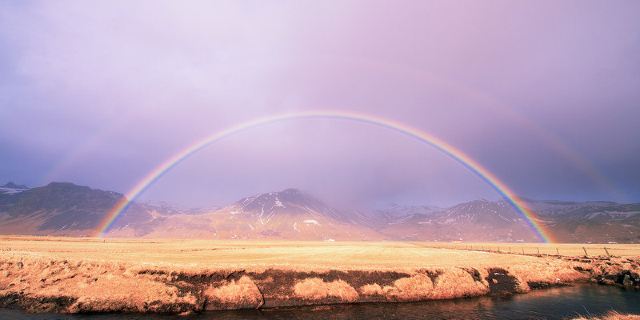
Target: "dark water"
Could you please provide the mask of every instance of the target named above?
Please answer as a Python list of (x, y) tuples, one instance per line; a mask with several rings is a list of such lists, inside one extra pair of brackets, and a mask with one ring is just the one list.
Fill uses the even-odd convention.
[(398, 303), (343, 305), (260, 310), (213, 312), (209, 312), (188, 317), (153, 315), (118, 314), (84, 315), (28, 314), (13, 310), (0, 310), (0, 319), (15, 320), (33, 319), (44, 320), (56, 319), (67, 320), (113, 320), (118, 319), (133, 320), (144, 319), (163, 320), (186, 319), (208, 320), (213, 319), (231, 320), (250, 319), (294, 319), (305, 320), (328, 319), (342, 320), (351, 319), (496, 319), (564, 319), (582, 315), (600, 315), (610, 310), (615, 310), (621, 313), (633, 313), (640, 314), (640, 292), (626, 290), (614, 287), (586, 284), (573, 286), (534, 291), (530, 293), (505, 297), (485, 297), (444, 301), (436, 301), (417, 303)]

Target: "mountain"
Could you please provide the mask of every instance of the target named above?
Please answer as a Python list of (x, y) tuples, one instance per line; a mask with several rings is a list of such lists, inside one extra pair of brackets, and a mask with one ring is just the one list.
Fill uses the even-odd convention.
[[(525, 242), (538, 240), (528, 222), (505, 201), (474, 200), (445, 208), (429, 206), (408, 206), (393, 204), (380, 210), (345, 211), (337, 209), (298, 189), (287, 189), (277, 192), (263, 193), (241, 199), (226, 206), (210, 209), (181, 209), (162, 203), (156, 205), (134, 202), (112, 225), (108, 235), (114, 237), (232, 239), (319, 240), (331, 241), (354, 240), (460, 241), (478, 241)], [(123, 198), (122, 194), (61, 182), (54, 182), (45, 186), (32, 188), (11, 183), (0, 186), (0, 234), (58, 235), (63, 236), (91, 236), (111, 208)], [(640, 243), (640, 204), (622, 204), (611, 202), (582, 202), (525, 200), (527, 204), (538, 216), (538, 223), (548, 230), (561, 242), (587, 242), (600, 243), (615, 242)]]
[(546, 220), (546, 227), (550, 229), (558, 241), (567, 242), (586, 242), (601, 243), (612, 242), (635, 243), (640, 242), (640, 204), (620, 204), (613, 202), (569, 202), (547, 201), (531, 201), (529, 204), (531, 208)]
[(530, 230), (523, 218), (517, 215), (513, 208), (503, 201), (494, 202), (485, 200), (477, 200), (456, 205), (450, 208), (430, 211), (425, 213), (417, 212), (389, 223), (379, 231), (388, 236), (405, 240), (450, 241), (502, 241), (506, 242), (521, 241), (536, 241), (536, 236)]
[[(115, 192), (99, 190), (64, 182), (53, 182), (45, 186), (33, 188), (16, 188), (14, 184), (7, 184), (2, 188), (15, 190), (13, 191), (0, 193), (0, 233), (7, 234), (65, 235), (82, 236), (92, 235), (95, 229), (106, 214), (124, 195)], [(125, 223), (138, 223), (151, 219), (150, 209), (134, 203), (127, 212), (120, 220)]]
[(2, 186), (0, 186), (0, 194), (13, 194), (21, 192), (26, 190), (30, 188), (24, 185), (18, 185), (12, 182), (8, 182), (8, 183)]
[(358, 223), (350, 215), (328, 206), (321, 201), (297, 189), (288, 189), (278, 192), (264, 193), (244, 198), (230, 205), (209, 213), (194, 215), (176, 215), (169, 217), (159, 217), (143, 225), (114, 228), (111, 234), (115, 236), (125, 236), (141, 229), (145, 230), (145, 236), (152, 237), (163, 237), (168, 236), (181, 238), (185, 237), (219, 239), (276, 239), (299, 240), (348, 240), (381, 239), (380, 235), (373, 230)]
[(377, 229), (381, 229), (391, 225), (400, 224), (415, 217), (427, 217), (444, 210), (438, 207), (425, 205), (404, 205), (393, 203), (385, 208), (374, 210), (373, 214), (369, 214), (369, 222)]
[[(505, 201), (476, 200), (456, 205), (450, 208), (423, 213), (419, 212), (407, 215), (397, 214), (398, 218), (389, 222), (378, 230), (388, 237), (395, 239), (437, 241), (482, 241), (521, 242), (536, 241), (536, 237), (525, 219), (520, 215)], [(640, 242), (640, 204), (620, 204), (612, 202), (571, 202), (526, 200), (527, 204), (538, 216), (537, 223), (551, 231), (557, 241), (566, 242), (591, 242), (595, 243), (618, 242), (635, 243)]]

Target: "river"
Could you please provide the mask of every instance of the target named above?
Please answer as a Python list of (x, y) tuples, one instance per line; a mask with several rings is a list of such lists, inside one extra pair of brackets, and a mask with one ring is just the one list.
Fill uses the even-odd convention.
[(365, 320), (374, 319), (566, 319), (581, 315), (600, 315), (610, 310), (614, 310), (623, 313), (633, 313), (640, 314), (640, 292), (609, 286), (590, 284), (580, 284), (573, 286), (538, 290), (525, 294), (521, 294), (504, 297), (487, 297), (414, 303), (382, 303), (302, 307), (278, 309), (208, 312), (187, 317), (164, 315), (116, 314), (74, 315), (48, 314), (29, 314), (16, 310), (0, 309), (0, 319), (15, 320), (114, 320), (118, 319), (131, 320), (153, 319), (158, 320), (190, 319), (205, 320), (235, 320), (292, 319), (307, 320), (332, 319), (336, 320), (359, 319)]

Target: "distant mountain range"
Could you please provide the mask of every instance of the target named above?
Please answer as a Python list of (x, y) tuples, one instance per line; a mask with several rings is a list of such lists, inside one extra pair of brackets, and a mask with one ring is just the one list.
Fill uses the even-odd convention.
[[(465, 241), (536, 241), (536, 237), (527, 223), (506, 201), (475, 200), (446, 208), (427, 206), (406, 206), (394, 204), (380, 210), (362, 211), (343, 211), (332, 207), (308, 194), (296, 189), (285, 190), (250, 196), (224, 207), (206, 210), (181, 210), (164, 204), (160, 205), (133, 203), (124, 214), (117, 219), (107, 235), (118, 237), (233, 239), (271, 239), (336, 241), (347, 240)], [(0, 187), (0, 234), (92, 236), (100, 221), (123, 195), (115, 192), (94, 189), (69, 183), (54, 182), (42, 187), (30, 188), (12, 183)], [(622, 204), (611, 202), (574, 202), (526, 200), (528, 205), (539, 217), (539, 223), (554, 234), (557, 240), (564, 242), (605, 242), (640, 243), (640, 204)]]

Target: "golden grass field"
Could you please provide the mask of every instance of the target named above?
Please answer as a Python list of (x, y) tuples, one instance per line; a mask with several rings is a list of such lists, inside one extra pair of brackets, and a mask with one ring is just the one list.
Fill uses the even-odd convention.
[(423, 243), (415, 243), (426, 247), (465, 250), (476, 250), (519, 254), (534, 255), (538, 254), (545, 255), (578, 256), (584, 256), (586, 251), (588, 256), (608, 256), (607, 250), (610, 256), (625, 257), (640, 257), (640, 244), (575, 244), (561, 243), (557, 244), (551, 243), (448, 243), (427, 242)]
[[(75, 238), (14, 236), (1, 236), (0, 241), (0, 251), (63, 259), (77, 259), (116, 262), (127, 262), (153, 264), (169, 264), (186, 266), (229, 267), (271, 267), (305, 269), (390, 269), (459, 266), (471, 263), (477, 266), (500, 263), (537, 261), (533, 255), (542, 254), (572, 256), (584, 256), (583, 246), (590, 256), (605, 256), (604, 246), (611, 255), (622, 257), (640, 257), (640, 244), (564, 244), (504, 243), (449, 243), (427, 242), (328, 242), (306, 241), (277, 241), (159, 240)], [(485, 251), (499, 251), (504, 254), (490, 253)]]
[(0, 238), (0, 250), (14, 254), (62, 259), (81, 259), (87, 261), (95, 261), (177, 266), (196, 269), (200, 267), (215, 268), (292, 268), (298, 270), (338, 269), (343, 270), (391, 270), (464, 265), (472, 263), (476, 265), (495, 264), (497, 260), (505, 262), (516, 259), (525, 262), (537, 258), (526, 256), (509, 256), (477, 251), (463, 251), (452, 249), (432, 248), (422, 244), (395, 242), (345, 242), (241, 241), (175, 240), (88, 239), (82, 238), (8, 237)]
[[(9, 297), (13, 303), (36, 312), (107, 312), (120, 311), (143, 312), (175, 312), (331, 303), (415, 301), (484, 295), (502, 289), (512, 292), (528, 292), (531, 286), (544, 286), (582, 281), (605, 271), (589, 262), (533, 254), (539, 252), (554, 254), (557, 247), (561, 254), (583, 256), (583, 246), (593, 255), (598, 255), (599, 245), (482, 244), (410, 242), (218, 241), (208, 240), (152, 240), (3, 236), (0, 240), (0, 298)], [(640, 257), (640, 245), (606, 245), (612, 255), (627, 257)], [(614, 271), (637, 269), (637, 258), (615, 258)], [(503, 253), (509, 249), (520, 254)], [(522, 248), (531, 255), (521, 255)], [(476, 249), (491, 250), (502, 252), (481, 251)], [(586, 273), (578, 270), (592, 270)]]

